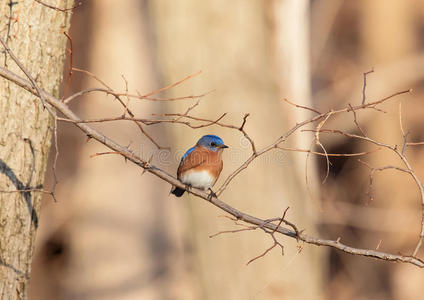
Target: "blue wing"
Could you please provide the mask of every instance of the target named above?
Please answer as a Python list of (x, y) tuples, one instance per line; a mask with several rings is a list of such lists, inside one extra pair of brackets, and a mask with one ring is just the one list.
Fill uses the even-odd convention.
[(181, 164), (190, 153), (194, 151), (195, 147), (194, 145), (193, 147), (192, 147), (186, 151), (186, 152), (181, 159), (180, 164), (181, 166)]

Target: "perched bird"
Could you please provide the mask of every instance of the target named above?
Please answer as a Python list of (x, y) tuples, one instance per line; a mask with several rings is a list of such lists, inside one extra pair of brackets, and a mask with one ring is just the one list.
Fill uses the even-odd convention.
[[(188, 150), (181, 159), (177, 172), (177, 178), (189, 187), (193, 187), (205, 190), (211, 190), (211, 195), (214, 194), (211, 188), (215, 183), (219, 176), (223, 168), (222, 153), (224, 148), (228, 148), (219, 136), (211, 135), (206, 135), (199, 139), (196, 145)], [(180, 197), (184, 194), (185, 190), (178, 187), (176, 187), (171, 191), (175, 196)]]

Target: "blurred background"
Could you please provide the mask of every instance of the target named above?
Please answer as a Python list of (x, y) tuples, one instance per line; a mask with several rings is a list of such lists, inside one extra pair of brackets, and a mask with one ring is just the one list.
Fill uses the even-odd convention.
[[(261, 149), (311, 114), (283, 103), (282, 98), (323, 111), (361, 104), (363, 73), (375, 69), (367, 78), (367, 102), (410, 88), (415, 92), (397, 98), (381, 106), (386, 112), (358, 112), (358, 121), (368, 136), (390, 144), (402, 144), (399, 122), (399, 105), (401, 101), (403, 127), (410, 132), (409, 141), (423, 141), (424, 53), (424, 1), (397, 1), (286, 0), (246, 1), (86, 0), (74, 11), (70, 33), (73, 43), (73, 66), (92, 72), (117, 91), (125, 91), (124, 75), (130, 92), (147, 93), (202, 70), (202, 74), (158, 96), (171, 97), (207, 93), (191, 114), (213, 120), (226, 112), (225, 122), (240, 126), (244, 113), (251, 113), (245, 128)], [(246, 267), (247, 262), (273, 244), (272, 240), (260, 231), (208, 237), (218, 231), (237, 228), (218, 209), (191, 195), (178, 199), (169, 195), (170, 185), (114, 155), (89, 156), (108, 149), (82, 135), (74, 126), (61, 123), (58, 130), (59, 154), (57, 169), (56, 203), (48, 196), (44, 200), (31, 281), (31, 299), (419, 299), (424, 293), (424, 272), (413, 265), (387, 263), (308, 245), (298, 245), (295, 240), (279, 237), (285, 248), (284, 256), (276, 249)], [(241, 210), (262, 218), (278, 217), (290, 205), (287, 218), (310, 234), (341, 240), (349, 245), (396, 253), (411, 254), (419, 233), (421, 209), (418, 190), (407, 175), (391, 171), (376, 173), (370, 190), (369, 170), (354, 157), (331, 158), (330, 174), (325, 184), (320, 185), (326, 171), (325, 159), (311, 157), (308, 166), (309, 193), (305, 183), (305, 154), (279, 150), (259, 158), (237, 177), (220, 199)], [(218, 134), (231, 149), (224, 154), (224, 168), (217, 186), (250, 155), (250, 146), (238, 131), (215, 126), (195, 130), (176, 124), (144, 126), (144, 130), (161, 146), (170, 148), (160, 150), (131, 122), (112, 122), (92, 125), (148, 160), (153, 154), (153, 163), (174, 175), (182, 154), (204, 134)], [(92, 94), (72, 101), (72, 109), (83, 118), (113, 117), (122, 115), (123, 109), (111, 96)], [(163, 102), (131, 100), (129, 106), (138, 118), (151, 118), (152, 114), (183, 113), (198, 100)], [(338, 136), (323, 136), (322, 141), (328, 153), (351, 153), (374, 150), (373, 146)], [(360, 158), (374, 167), (401, 164), (390, 152), (381, 150)], [(74, 72), (66, 95), (100, 84), (85, 74)], [(325, 127), (359, 133), (351, 114), (330, 118)], [(406, 153), (419, 178), (424, 178), (423, 147), (407, 148)], [(284, 146), (309, 149), (312, 139), (309, 133), (297, 133)], [(54, 183), (51, 171), (46, 183)]]

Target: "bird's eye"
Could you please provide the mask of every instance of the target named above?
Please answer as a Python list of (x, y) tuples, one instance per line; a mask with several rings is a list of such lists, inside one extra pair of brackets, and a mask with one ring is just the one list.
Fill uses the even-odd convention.
[(213, 147), (217, 146), (216, 145), (216, 143), (215, 142), (211, 142), (210, 146), (211, 145)]

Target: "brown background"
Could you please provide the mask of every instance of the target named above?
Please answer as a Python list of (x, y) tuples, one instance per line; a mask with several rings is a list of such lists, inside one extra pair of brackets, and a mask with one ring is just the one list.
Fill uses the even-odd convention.
[[(424, 6), (422, 1), (243, 1), (134, 1), (93, 0), (84, 2), (74, 13), (71, 30), (74, 66), (89, 70), (119, 91), (125, 87), (121, 74), (128, 80), (130, 90), (146, 93), (201, 70), (203, 74), (160, 96), (179, 96), (214, 91), (202, 99), (194, 114), (213, 119), (225, 112), (227, 123), (240, 124), (244, 112), (252, 113), (246, 128), (259, 147), (267, 145), (309, 114), (294, 109), (281, 101), (284, 96), (297, 103), (312, 106), (321, 111), (361, 103), (362, 73), (374, 68), (375, 72), (368, 76), (367, 99), (374, 100), (400, 90), (414, 88), (414, 94), (401, 97), (382, 107), (388, 112), (359, 114), (359, 122), (369, 136), (388, 143), (401, 143), (398, 109), (402, 100), (404, 128), (411, 131), (410, 141), (422, 141), (424, 57)], [(32, 299), (416, 299), (424, 293), (424, 272), (413, 266), (381, 262), (306, 245), (299, 255), (295, 241), (283, 238), (285, 256), (277, 250), (248, 266), (246, 262), (271, 245), (272, 241), (259, 231), (209, 238), (212, 233), (234, 227), (232, 223), (220, 217), (222, 212), (192, 196), (177, 199), (169, 195), (170, 185), (113, 156), (89, 157), (106, 149), (87, 139), (71, 125), (59, 124), (59, 147), (57, 203), (45, 197), (38, 234), (31, 288)], [(309, 176), (313, 184), (311, 197), (305, 187), (305, 155), (278, 151), (259, 159), (236, 178), (221, 199), (242, 210), (264, 218), (278, 216), (290, 205), (289, 218), (309, 233), (335, 239), (339, 237), (348, 244), (373, 249), (381, 241), (381, 251), (411, 253), (419, 232), (420, 208), (417, 189), (406, 175), (390, 171), (376, 175), (373, 188), (374, 201), (368, 201), (369, 170), (352, 158), (331, 159), (330, 177), (324, 185), (318, 186), (325, 173), (325, 160), (310, 164)], [(205, 133), (219, 134), (231, 148), (224, 156), (223, 179), (249, 155), (249, 148), (238, 132), (217, 127), (195, 130), (179, 125), (161, 125), (145, 128), (162, 145), (171, 148), (170, 152), (159, 151), (131, 124), (114, 122), (95, 126), (122, 144), (128, 144), (145, 159), (154, 154), (153, 162), (171, 173), (175, 172), (180, 156)], [(73, 101), (72, 108), (83, 117), (119, 116), (123, 109), (109, 96), (94, 94)], [(150, 117), (152, 113), (184, 112), (194, 101), (162, 103), (132, 100), (129, 104), (138, 117)], [(375, 148), (338, 137), (322, 139), (329, 153), (351, 153)], [(74, 72), (68, 94), (97, 85), (91, 78)], [(374, 166), (398, 163), (389, 152), (379, 151), (362, 159)], [(424, 178), (421, 147), (406, 150), (419, 178)], [(352, 116), (330, 120), (326, 126), (355, 132)], [(309, 149), (311, 137), (304, 132), (291, 139), (291, 145)]]

